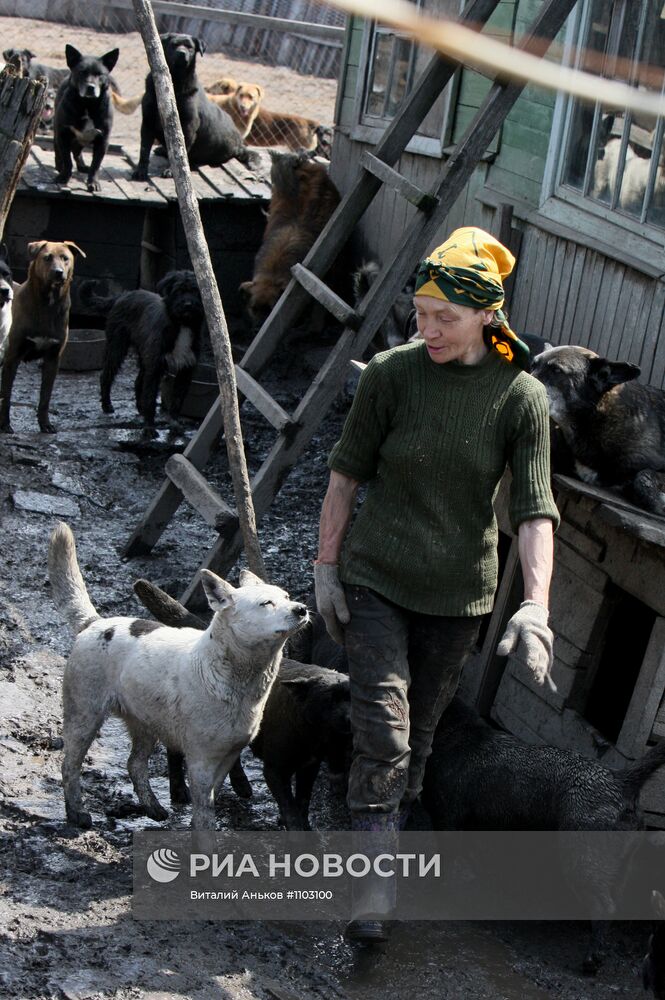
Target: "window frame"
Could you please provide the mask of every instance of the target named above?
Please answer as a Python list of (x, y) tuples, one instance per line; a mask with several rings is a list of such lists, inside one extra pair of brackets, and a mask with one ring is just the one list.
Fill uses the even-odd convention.
[[(364, 19), (363, 36), (360, 58), (360, 65), (365, 70), (358, 73), (355, 96), (355, 124), (351, 131), (351, 140), (372, 144), (377, 144), (383, 136), (386, 128), (392, 123), (395, 117), (379, 117), (367, 114), (366, 109), (378, 27), (382, 34), (392, 34), (401, 37), (402, 33), (387, 26), (383, 26), (375, 20)], [(445, 90), (441, 132), (437, 137), (425, 136), (416, 132), (406, 147), (406, 152), (440, 158), (451, 146), (454, 121), (454, 114), (461, 78), (462, 67), (458, 66)], [(408, 86), (405, 93), (409, 92), (415, 81), (416, 43), (410, 62)], [(415, 0), (417, 7), (426, 9), (427, 0)], [(465, 0), (458, 0), (460, 13), (463, 9)]]
[[(610, 245), (620, 240), (627, 254), (637, 262), (643, 260), (653, 274), (654, 266), (653, 252), (665, 250), (665, 229), (647, 221), (644, 203), (639, 217), (623, 211), (617, 207), (620, 186), (616, 185), (609, 204), (584, 194), (589, 182), (589, 162), (585, 174), (583, 190), (577, 190), (564, 182), (564, 173), (567, 166), (567, 151), (573, 119), (575, 97), (559, 92), (555, 102), (551, 133), (542, 186), (539, 213), (553, 222), (580, 228), (591, 240), (596, 239)], [(569, 19), (564, 44), (562, 59), (564, 65), (578, 65), (581, 55), (580, 40), (586, 37), (593, 0), (583, 0), (574, 9)], [(653, 192), (658, 159), (654, 158), (651, 166), (648, 183), (651, 198)], [(665, 115), (658, 120), (654, 136), (654, 148), (665, 130)], [(595, 147), (599, 115), (594, 113), (594, 132), (590, 140), (590, 149)], [(628, 129), (624, 129), (622, 144), (622, 158), (628, 142)], [(659, 272), (665, 276), (664, 259)], [(573, 56), (576, 49), (578, 53), (577, 60)], [(639, 0), (646, 5), (649, 0)]]

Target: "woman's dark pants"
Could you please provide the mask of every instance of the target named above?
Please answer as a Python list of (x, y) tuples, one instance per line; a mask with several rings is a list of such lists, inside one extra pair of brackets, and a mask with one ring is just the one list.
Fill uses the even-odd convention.
[(455, 693), (464, 664), (475, 647), (482, 618), (433, 616), (410, 611), (395, 605), (367, 587), (344, 585), (351, 619), (345, 630), (345, 644), (349, 665), (353, 754), (347, 801), (352, 814), (385, 814), (408, 808), (420, 793), (426, 761), (431, 752), (433, 735), (441, 715)]

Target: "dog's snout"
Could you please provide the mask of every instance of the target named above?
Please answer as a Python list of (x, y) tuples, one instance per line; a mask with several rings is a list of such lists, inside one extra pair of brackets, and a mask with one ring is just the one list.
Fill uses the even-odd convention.
[(293, 610), (294, 614), (301, 618), (305, 618), (307, 616), (308, 612), (306, 605), (298, 603), (300, 604), (295, 604)]
[(7, 286), (0, 286), (0, 302), (5, 303), (11, 301), (12, 295), (12, 290)]

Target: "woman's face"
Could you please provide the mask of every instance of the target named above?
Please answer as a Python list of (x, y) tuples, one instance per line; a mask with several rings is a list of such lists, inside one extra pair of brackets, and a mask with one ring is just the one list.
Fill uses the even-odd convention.
[(424, 341), (430, 358), (436, 363), (442, 364), (455, 360), (463, 364), (477, 364), (488, 351), (483, 338), (483, 327), (492, 320), (491, 310), (479, 310), (447, 302), (432, 296), (416, 295), (414, 299), (418, 332)]

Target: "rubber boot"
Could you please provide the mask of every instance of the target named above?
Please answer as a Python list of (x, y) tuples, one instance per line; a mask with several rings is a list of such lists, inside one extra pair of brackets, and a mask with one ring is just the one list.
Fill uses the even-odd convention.
[[(368, 945), (382, 944), (388, 940), (388, 922), (393, 916), (396, 904), (396, 885), (394, 877), (386, 878), (371, 872), (361, 880), (355, 878), (352, 884), (352, 918), (345, 930), (346, 938), (352, 943)], [(396, 853), (401, 813), (374, 813), (352, 813), (351, 822), (355, 852), (365, 854), (371, 860), (381, 853)], [(363, 834), (372, 834), (368, 838)]]

